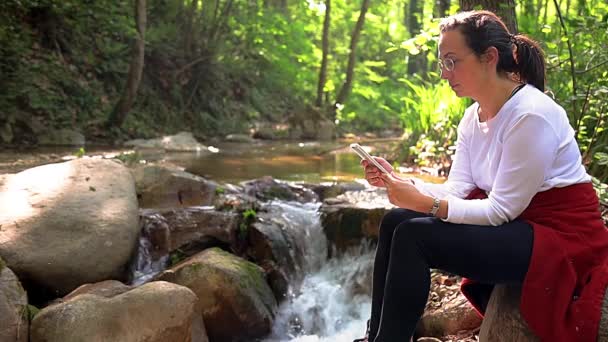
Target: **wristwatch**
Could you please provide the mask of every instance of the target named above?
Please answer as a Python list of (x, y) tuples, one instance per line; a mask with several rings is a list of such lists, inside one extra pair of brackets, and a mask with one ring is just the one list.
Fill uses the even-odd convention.
[(433, 204), (429, 212), (430, 215), (436, 216), (437, 213), (439, 209), (440, 204), (440, 200), (438, 198), (434, 197), (433, 198)]

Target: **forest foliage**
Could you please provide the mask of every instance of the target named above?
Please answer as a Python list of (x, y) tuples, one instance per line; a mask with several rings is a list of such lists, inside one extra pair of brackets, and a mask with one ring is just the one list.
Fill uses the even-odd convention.
[[(300, 0), (150, 0), (146, 3), (145, 54), (142, 77), (133, 106), (121, 125), (108, 125), (108, 119), (124, 91), (137, 36), (135, 11), (138, 1), (110, 0), (5, 0), (0, 3), (0, 134), (2, 143), (35, 144), (37, 135), (50, 128), (72, 128), (83, 132), (89, 141), (147, 137), (187, 130), (202, 138), (247, 132), (262, 124), (285, 124), (314, 112), (336, 124), (336, 134), (372, 132), (380, 136), (386, 131), (403, 135), (403, 142), (393, 158), (423, 164), (448, 163), (455, 137), (455, 126), (469, 102), (455, 97), (437, 73), (436, 60), (439, 17), (459, 11), (461, 4), (444, 0), (433, 2), (418, 0)], [(608, 135), (605, 129), (608, 109), (608, 3), (604, 0), (519, 0), (515, 3), (515, 21), (519, 31), (539, 41), (547, 54), (549, 91), (568, 112), (589, 171), (605, 184), (608, 179)], [(331, 8), (328, 30), (325, 81), (318, 92), (323, 46), (323, 25), (328, 4)], [(342, 103), (335, 102), (348, 77), (348, 64), (352, 55), (352, 82)], [(351, 50), (356, 25), (367, 3), (355, 50)]]

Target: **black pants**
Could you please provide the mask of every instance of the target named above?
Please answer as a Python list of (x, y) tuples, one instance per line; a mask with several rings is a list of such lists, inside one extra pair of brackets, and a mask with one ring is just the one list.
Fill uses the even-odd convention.
[(424, 311), (430, 288), (430, 268), (436, 268), (487, 284), (518, 284), (522, 283), (528, 269), (533, 243), (533, 234), (532, 227), (524, 221), (517, 220), (498, 226), (465, 225), (449, 223), (433, 217), (405, 209), (393, 209), (384, 216), (380, 228), (373, 275), (372, 312), (370, 324), (370, 342), (389, 342), (408, 341), (413, 334), (417, 323)]

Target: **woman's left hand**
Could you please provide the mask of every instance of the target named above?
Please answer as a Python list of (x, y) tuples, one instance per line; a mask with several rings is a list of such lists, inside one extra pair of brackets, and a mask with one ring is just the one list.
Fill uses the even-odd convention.
[(402, 179), (394, 177), (392, 174), (388, 174), (382, 173), (380, 177), (383, 181), (388, 193), (388, 198), (391, 203), (401, 208), (412, 209), (415, 207), (415, 203), (417, 199), (421, 194), (409, 179)]

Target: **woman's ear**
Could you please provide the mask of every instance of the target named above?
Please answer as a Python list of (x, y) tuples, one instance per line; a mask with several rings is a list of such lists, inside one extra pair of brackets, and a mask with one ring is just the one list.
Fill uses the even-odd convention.
[(481, 58), (482, 61), (489, 64), (494, 66), (498, 65), (499, 57), (499, 53), (496, 47), (492, 46), (490, 46), (484, 53)]

